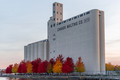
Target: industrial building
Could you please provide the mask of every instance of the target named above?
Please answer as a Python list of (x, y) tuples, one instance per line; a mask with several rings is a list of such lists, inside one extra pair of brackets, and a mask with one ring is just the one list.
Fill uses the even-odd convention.
[(104, 12), (97, 9), (94, 9), (83, 13), (73, 17), (66, 20), (63, 20), (63, 4), (55, 2), (54, 4), (53, 2), (53, 16), (51, 16), (48, 22), (48, 39), (43, 41), (41, 41), (27, 45), (24, 49), (24, 58), (26, 61), (29, 60), (31, 61), (35, 59), (40, 58), (43, 60), (48, 60), (51, 58), (55, 58), (60, 54), (62, 54), (65, 58), (68, 57), (72, 57), (75, 63), (77, 61), (78, 57), (81, 57), (85, 65), (86, 72), (94, 72), (96, 73), (103, 72), (104, 74), (105, 70), (105, 45), (104, 21)]
[(48, 60), (48, 49), (49, 51), (48, 46), (48, 40), (44, 40), (36, 42), (26, 45), (28, 46), (24, 46), (24, 57), (25, 61), (32, 61), (38, 58), (40, 58), (42, 60)]

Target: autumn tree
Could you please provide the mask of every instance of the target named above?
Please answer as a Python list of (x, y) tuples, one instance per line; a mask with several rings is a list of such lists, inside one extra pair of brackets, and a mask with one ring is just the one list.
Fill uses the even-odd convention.
[(55, 64), (55, 61), (52, 57), (49, 62), (53, 65)]
[(63, 65), (61, 61), (58, 59), (56, 59), (56, 62), (53, 67), (53, 72), (56, 73), (62, 73), (62, 65)]
[(110, 63), (106, 63), (106, 71), (113, 71), (114, 69), (114, 65), (113, 65)]
[(115, 71), (120, 71), (120, 65), (116, 65), (114, 68)]
[(37, 73), (39, 64), (41, 63), (41, 59), (39, 58), (33, 61), (32, 62), (33, 67), (32, 65), (32, 71), (33, 73)]
[(27, 67), (27, 73), (32, 73), (32, 65), (30, 61), (27, 61), (26, 65)]
[(67, 57), (63, 64), (62, 71), (64, 73), (70, 73), (74, 71), (74, 66), (73, 59), (69, 57)]
[(21, 61), (18, 68), (18, 73), (26, 73), (27, 71), (27, 67), (25, 61)]
[(59, 58), (60, 62), (64, 63), (63, 62), (65, 61), (63, 61), (64, 57), (60, 54), (56, 59), (56, 62)]
[(6, 68), (5, 72), (8, 73), (12, 73), (12, 66), (14, 65), (10, 65)]
[(75, 65), (75, 70), (78, 72), (85, 72), (85, 67), (83, 62), (82, 61), (81, 57), (79, 57), (78, 60)]
[(46, 73), (47, 71), (47, 67), (48, 63), (47, 60), (42, 62), (41, 62), (38, 67), (38, 71), (36, 72), (41, 73)]
[(12, 68), (12, 73), (17, 73), (18, 69), (18, 65), (19, 66), (16, 62)]
[(53, 67), (55, 63), (54, 59), (52, 57), (48, 63), (47, 70), (48, 73), (52, 73), (53, 71)]

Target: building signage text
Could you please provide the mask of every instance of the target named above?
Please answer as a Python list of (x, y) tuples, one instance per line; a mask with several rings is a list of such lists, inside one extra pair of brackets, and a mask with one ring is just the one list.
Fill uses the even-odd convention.
[(65, 29), (73, 27), (79, 25), (86, 23), (90, 21), (90, 20), (89, 16), (88, 18), (86, 18), (82, 20), (80, 20), (76, 22), (69, 24), (65, 26), (63, 26), (59, 28), (57, 28), (57, 31), (65, 30)]

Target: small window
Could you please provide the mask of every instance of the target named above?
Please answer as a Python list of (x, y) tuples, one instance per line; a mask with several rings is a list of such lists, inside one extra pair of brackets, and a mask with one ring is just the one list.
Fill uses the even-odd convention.
[(78, 17), (76, 16), (73, 18), (76, 19)]
[(55, 27), (55, 23), (53, 26)]
[(61, 23), (60, 21), (59, 26)]
[(68, 20), (71, 21), (71, 18)]
[(52, 12), (55, 13), (55, 11)]
[(57, 40), (55, 39), (57, 38), (53, 38), (53, 41)]
[(62, 15), (62, 13), (59, 14)]
[(57, 19), (58, 21), (58, 18)]
[(52, 24), (51, 27), (52, 29)]
[(62, 7), (62, 4), (59, 6)]
[(59, 20), (62, 21), (62, 19)]
[(58, 12), (57, 13), (58, 15)]
[(58, 4), (57, 5), (58, 7)]
[(86, 12), (86, 14), (90, 14), (90, 12)]
[(54, 33), (53, 36), (56, 36)]
[(82, 14), (79, 16), (82, 17), (84, 15)]
[(55, 17), (54, 20), (55, 22)]
[(63, 22), (66, 23), (66, 21)]
[(55, 4), (52, 5), (55, 6)]

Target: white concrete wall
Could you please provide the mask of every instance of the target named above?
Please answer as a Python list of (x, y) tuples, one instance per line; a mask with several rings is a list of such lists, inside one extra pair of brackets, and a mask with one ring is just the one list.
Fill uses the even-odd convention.
[(31, 61), (35, 60), (34, 59), (34, 44), (32, 42), (31, 47)]
[(41, 42), (38, 42), (38, 58), (41, 58), (39, 59), (44, 60), (44, 45), (43, 41), (39, 41)]
[(33, 60), (37, 59), (38, 57), (38, 42), (37, 42), (35, 43), (34, 44), (34, 59)]
[(49, 55), (48, 52), (49, 54), (48, 47), (48, 41), (46, 39), (44, 42), (44, 60), (49, 60)]
[(28, 54), (29, 52), (28, 56), (28, 60), (31, 61), (31, 45), (28, 45), (28, 51), (29, 49)]
[[(49, 48), (49, 52), (50, 58), (52, 58), (56, 57), (60, 54), (61, 54), (65, 57), (69, 57), (68, 56), (73, 58), (75, 62), (77, 61), (78, 57), (80, 57), (81, 56), (84, 63), (85, 64), (86, 72), (100, 72), (102, 68), (103, 72), (104, 70), (104, 62), (104, 45), (103, 45), (104, 43), (101, 44), (101, 40), (102, 38), (102, 42), (104, 42), (104, 34), (102, 32), (103, 27), (101, 27), (101, 29), (99, 24), (101, 24), (103, 26), (105, 25), (101, 23), (99, 19), (100, 19), (99, 14), (100, 11), (98, 10), (91, 10), (91, 11), (83, 13), (83, 16), (80, 15), (82, 14), (75, 16), (78, 18), (72, 17), (70, 22), (69, 19), (65, 20), (58, 25), (51, 27), (51, 25), (53, 25), (52, 21), (49, 21), (48, 32)], [(68, 24), (69, 26), (70, 24), (72, 27), (67, 28)], [(77, 22), (77, 25), (73, 24), (73, 23)], [(102, 56), (101, 53), (101, 49), (102, 51)], [(102, 17), (101, 21), (103, 19)], [(62, 29), (62, 30), (59, 29), (63, 28)], [(71, 25), (76, 25), (74, 26)], [(102, 13), (101, 15), (103, 15)], [(101, 60), (102, 58), (103, 60)], [(103, 50), (102, 48), (103, 47)]]
[(27, 46), (24, 46), (24, 60), (27, 61)]
[(28, 62), (29, 58), (29, 54), (30, 54), (29, 50), (29, 46), (25, 46), (27, 47), (27, 54), (26, 52), (27, 55), (26, 59)]
[(99, 17), (100, 21), (100, 27), (99, 25), (100, 31), (100, 44), (101, 42), (100, 47), (101, 47), (100, 50), (100, 54), (101, 52), (100, 57), (100, 66), (101, 64), (100, 68), (101, 72), (105, 73), (105, 35), (104, 37), (105, 33), (105, 32), (104, 28), (105, 30), (104, 25), (104, 12), (102, 10), (100, 13), (100, 19)]
[(48, 40), (42, 40), (44, 41), (39, 41), (34, 43), (28, 44), (28, 45), (24, 47), (24, 57), (25, 61), (29, 61), (27, 60), (32, 61), (36, 59), (39, 58), (42, 60), (48, 60), (48, 45), (47, 47), (48, 43)]

